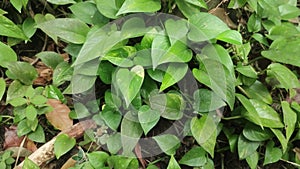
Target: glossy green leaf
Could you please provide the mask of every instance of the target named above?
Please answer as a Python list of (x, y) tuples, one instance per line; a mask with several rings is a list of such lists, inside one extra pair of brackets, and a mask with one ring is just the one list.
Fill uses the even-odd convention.
[(176, 150), (180, 147), (180, 140), (174, 135), (169, 134), (165, 134), (165, 135), (154, 136), (153, 138), (157, 143), (162, 151), (168, 155), (174, 155), (176, 154)]
[(98, 77), (94, 76), (90, 76), (78, 74), (73, 74), (70, 85), (68, 87), (63, 93), (66, 94), (72, 94), (81, 93), (89, 90), (95, 85), (96, 79)]
[(17, 61), (17, 55), (14, 51), (13, 49), (1, 42), (0, 43), (0, 66), (3, 67), (7, 68), (7, 67), (9, 64), (9, 62), (13, 62)]
[(61, 5), (72, 4), (77, 3), (73, 0), (46, 0), (49, 2), (56, 5)]
[(110, 136), (109, 137), (107, 141), (107, 145), (108, 149), (111, 154), (117, 154), (118, 151), (122, 148), (121, 137), (120, 133), (115, 133), (117, 134), (114, 134)]
[(251, 123), (247, 123), (243, 130), (243, 136), (247, 139), (251, 141), (265, 141), (273, 137), (273, 135), (271, 131), (267, 128), (262, 129), (258, 126)]
[(95, 4), (89, 1), (85, 1), (83, 2), (79, 2), (69, 7), (69, 8), (75, 16), (81, 20), (86, 23), (91, 24), (94, 22), (93, 19), (98, 11), (98, 10)]
[(196, 140), (199, 145), (201, 145), (205, 143), (212, 135), (217, 132), (217, 125), (212, 116), (210, 115), (204, 114), (199, 120), (196, 116), (192, 119), (190, 127), (191, 127), (191, 132), (193, 136)]
[(247, 140), (243, 135), (240, 135), (238, 141), (238, 154), (240, 159), (244, 159), (253, 154), (259, 146), (260, 142), (256, 142)]
[(66, 81), (70, 81), (72, 77), (73, 73), (73, 68), (66, 62), (62, 62), (58, 64), (54, 70), (53, 75), (53, 85), (56, 87), (60, 86), (60, 85)]
[(236, 69), (236, 71), (237, 71), (243, 75), (251, 78), (257, 79), (258, 75), (257, 77), (257, 73), (252, 66), (249, 65), (245, 66), (238, 65)]
[(69, 151), (75, 146), (76, 142), (76, 140), (75, 139), (70, 137), (66, 134), (61, 134), (57, 136), (54, 143), (54, 152), (57, 159), (58, 159), (63, 155), (67, 153)]
[(22, 169), (40, 169), (38, 165), (36, 164), (31, 160), (27, 157), (25, 157), (24, 163)]
[(282, 19), (285, 20), (293, 19), (299, 16), (300, 14), (300, 9), (295, 5), (287, 4), (283, 4), (278, 7), (278, 8)]
[(202, 12), (189, 17), (189, 21), (191, 25), (191, 29), (189, 33), (188, 34), (188, 38), (193, 41), (197, 41), (196, 42), (209, 40), (215, 38), (225, 31), (229, 30), (228, 26), (221, 20), (217, 17), (211, 14)]
[(107, 160), (109, 156), (106, 152), (100, 151), (94, 151), (92, 152), (87, 154), (87, 156), (89, 160), (89, 161), (94, 168), (99, 168), (104, 167)]
[(133, 65), (133, 61), (131, 59), (136, 53), (136, 49), (134, 47), (130, 46), (124, 46), (120, 48), (118, 48), (108, 52), (103, 58), (103, 59), (107, 60), (113, 64), (120, 67), (132, 67)]
[(271, 130), (275, 135), (281, 144), (283, 152), (284, 153), (287, 149), (288, 145), (288, 141), (283, 134), (279, 129), (272, 129), (271, 127)]
[(15, 107), (24, 105), (28, 102), (27, 99), (26, 99), (22, 97), (18, 97), (18, 98), (11, 99), (8, 103)]
[(294, 65), (300, 67), (300, 58), (299, 54), (300, 52), (300, 48), (298, 48), (299, 42), (300, 44), (300, 39), (298, 38), (282, 38), (275, 40), (271, 45), (269, 49), (270, 50), (262, 51), (262, 56), (273, 61), (289, 64)]
[(2, 100), (2, 98), (5, 92), (6, 88), (6, 83), (4, 79), (2, 78), (0, 78), (0, 100)]
[[(277, 86), (278, 87), (288, 89), (296, 88), (300, 87), (300, 83), (296, 75), (289, 69), (283, 65), (279, 63), (273, 63), (268, 66), (268, 68), (267, 72), (269, 83), (270, 83)], [(285, 80), (288, 79), (290, 80)]]
[(285, 125), (286, 137), (288, 141), (291, 137), (295, 129), (296, 124), (297, 120), (297, 115), (291, 108), (288, 102), (284, 101), (281, 102), (281, 103), (283, 114), (283, 120)]
[(257, 14), (252, 14), (249, 18), (247, 23), (247, 27), (250, 33), (251, 32), (259, 32), (261, 29), (261, 19), (258, 15), (257, 17)]
[(44, 143), (46, 141), (45, 138), (45, 134), (42, 126), (40, 125), (39, 124), (35, 131), (30, 133), (29, 135), (28, 133), (28, 138), (33, 141), (36, 142), (40, 143)]
[(214, 94), (215, 93), (225, 101), (226, 101), (230, 108), (233, 109), (233, 107), (235, 100), (234, 93), (235, 95), (235, 87), (234, 89), (235, 83), (235, 79), (229, 70), (225, 67), (219, 62), (214, 60), (208, 59), (203, 59), (205, 60), (201, 60), (206, 70), (193, 69), (193, 74), (196, 79), (203, 84), (204, 84), (213, 90)]
[(171, 156), (167, 169), (181, 169), (181, 168), (177, 162), (174, 156), (175, 155), (171, 155)]
[(167, 36), (163, 35), (158, 35), (153, 39), (151, 51), (152, 61), (153, 68), (157, 68), (157, 66), (163, 64), (163, 63), (174, 62), (179, 62), (181, 63), (190, 61), (192, 57), (192, 53), (191, 50), (187, 49), (187, 47), (185, 43), (181, 41), (177, 41), (173, 44), (171, 45)]
[(160, 4), (161, 4), (159, 0), (125, 0), (123, 4), (119, 10), (116, 15), (118, 16), (119, 15), (127, 13), (140, 12), (155, 12), (159, 10), (160, 10), (161, 6)]
[(26, 18), (23, 23), (22, 26), (22, 30), (23, 30), (25, 35), (29, 38), (31, 38), (35, 33), (37, 29), (36, 27), (36, 23), (35, 23), (34, 19), (30, 18)]
[(28, 127), (27, 121), (28, 120), (24, 119), (18, 123), (17, 127), (18, 131), (17, 129), (17, 135), (20, 137), (29, 133), (32, 131), (30, 127), (29, 125)]
[(138, 168), (138, 160), (135, 158), (131, 158), (118, 155), (114, 156), (110, 156), (107, 161), (107, 162), (109, 166), (109, 168), (122, 169), (131, 169), (131, 168), (133, 169)]
[[(144, 20), (140, 17), (134, 17), (127, 19), (125, 23), (122, 25), (121, 32), (122, 39), (124, 39), (138, 37), (142, 36), (148, 32), (153, 28), (149, 27), (146, 27), (146, 24)], [(134, 48), (132, 47), (130, 46), (130, 48)]]
[(246, 156), (246, 160), (248, 164), (251, 169), (256, 169), (258, 164), (259, 158), (259, 153), (258, 152), (254, 152), (253, 154), (248, 156), (247, 158)]
[(64, 61), (63, 57), (59, 54), (55, 52), (49, 51), (43, 51), (45, 52), (41, 52), (37, 54), (36, 53), (36, 57), (40, 58), (44, 64), (45, 64), (53, 69), (55, 69), (58, 64)]
[(234, 30), (227, 30), (219, 34), (216, 38), (216, 39), (232, 44), (237, 45), (241, 45), (242, 43), (242, 37), (240, 33), (238, 31)]
[(72, 18), (59, 18), (57, 19), (48, 21), (36, 24), (38, 25), (36, 26), (45, 32), (45, 33), (53, 36), (57, 36), (69, 42), (76, 44), (82, 44), (85, 42), (87, 34), (88, 33), (90, 28), (84, 23), (78, 19)]
[(116, 67), (115, 67), (110, 63), (106, 61), (102, 61), (99, 65), (98, 72), (98, 74), (103, 83), (107, 84), (111, 84), (112, 79), (112, 75), (113, 73), (116, 69)]
[(196, 146), (194, 147), (186, 153), (184, 155), (179, 162), (181, 164), (187, 165), (193, 167), (200, 167), (204, 165), (207, 161), (206, 152), (203, 150), (204, 149), (198, 146)]
[(203, 0), (184, 0), (187, 2), (193, 5), (201, 7), (207, 9), (207, 6), (205, 1)]
[(163, 78), (162, 83), (160, 87), (160, 91), (162, 91), (178, 82), (185, 76), (188, 70), (188, 65), (183, 63), (170, 63), (168, 66), (167, 71), (166, 69), (165, 74)]
[(74, 111), (71, 111), (69, 114), (70, 118), (75, 119), (80, 119), (85, 118), (91, 115), (89, 111), (85, 105), (79, 102), (78, 103), (74, 103)]
[(185, 0), (175, 0), (176, 4), (177, 5), (179, 9), (186, 18), (189, 18), (196, 14), (200, 13), (200, 7), (198, 6), (193, 5), (192, 3), (189, 3)]
[(268, 104), (271, 104), (273, 101), (270, 93), (266, 87), (266, 86), (261, 83), (262, 82), (256, 81), (251, 86), (247, 87), (243, 87), (244, 90), (251, 99), (256, 99), (264, 102)]
[(205, 89), (199, 89), (194, 92), (194, 102), (193, 107), (195, 111), (202, 112), (207, 112), (215, 110), (221, 107), (226, 106), (226, 103), (217, 95), (212, 91)]
[(115, 19), (117, 18), (117, 15), (116, 15), (118, 11), (121, 6), (119, 5), (121, 4), (125, 1), (123, 0), (114, 0), (110, 1), (104, 0), (94, 0), (96, 4), (97, 8), (101, 14), (102, 14), (106, 17), (108, 18)]
[(140, 107), (138, 114), (139, 123), (141, 124), (141, 128), (142, 127), (145, 134), (146, 136), (150, 130), (157, 124), (160, 118), (160, 113), (156, 111), (152, 110), (151, 109), (149, 106), (143, 105), (145, 106)]
[(63, 103), (67, 102), (66, 101), (66, 98), (65, 100), (64, 96), (60, 90), (56, 87), (52, 85), (49, 85), (45, 87), (45, 95), (47, 98), (59, 100)]
[(116, 73), (116, 82), (114, 83), (117, 83), (120, 90), (125, 100), (127, 108), (129, 105), (137, 95), (142, 85), (144, 77), (144, 70), (142, 66), (134, 66), (130, 71), (127, 69), (119, 69)]
[(118, 128), (120, 124), (122, 117), (122, 115), (117, 111), (107, 106), (105, 106), (101, 113), (101, 115), (107, 126), (116, 131)]
[(262, 127), (281, 128), (284, 126), (282, 122), (281, 121), (280, 115), (272, 108), (263, 102), (255, 99), (248, 99), (242, 95), (238, 94), (236, 94), (237, 97), (247, 111), (247, 112), (243, 114), (244, 117), (250, 121)]
[(175, 41), (180, 41), (185, 42), (186, 40), (186, 35), (188, 32), (188, 25), (187, 21), (183, 19), (179, 20), (176, 21), (172, 19), (168, 19), (165, 23), (165, 29), (171, 45), (173, 45), (177, 42)]
[(24, 5), (25, 8), (28, 2), (28, 0), (10, 0), (10, 2), (19, 13), (21, 13), (21, 10)]
[(275, 40), (282, 38), (291, 38), (299, 36), (300, 32), (294, 24), (287, 22), (283, 22), (282, 24), (273, 26), (270, 30), (268, 35), (266, 36), (270, 39)]
[(280, 148), (274, 147), (275, 143), (273, 141), (269, 141), (267, 145), (266, 144), (266, 149), (264, 161), (263, 165), (264, 165), (277, 162), (278, 161), (279, 161), (282, 156), (282, 152)]
[(121, 125), (121, 138), (123, 150), (123, 155), (131, 155), (133, 150), (142, 134), (143, 134), (143, 130), (138, 120), (138, 117), (132, 114), (134, 113), (131, 112), (127, 112), (125, 116), (123, 118)]
[(5, 36), (16, 38), (24, 40), (26, 40), (28, 39), (22, 30), (15, 24), (9, 19), (2, 15), (0, 15), (0, 35)]
[(184, 109), (185, 109), (185, 103), (181, 95), (174, 93), (168, 93), (166, 94), (160, 94), (154, 95), (149, 97), (150, 105), (151, 109), (152, 109), (159, 112), (161, 115), (163, 117), (170, 120), (177, 120), (181, 118), (182, 118)]
[(13, 76), (14, 78), (19, 80), (21, 82), (26, 85), (30, 85), (34, 83), (33, 82), (38, 76), (37, 70), (31, 65), (29, 63), (25, 62), (13, 62), (15, 63), (11, 63), (7, 66), (9, 71)]

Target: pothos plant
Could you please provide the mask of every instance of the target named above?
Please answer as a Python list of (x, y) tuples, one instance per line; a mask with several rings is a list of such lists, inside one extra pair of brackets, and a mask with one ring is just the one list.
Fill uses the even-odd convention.
[[(36, 116), (47, 113), (46, 97), (63, 100), (62, 89), (64, 94), (80, 95), (82, 101), (74, 104), (74, 110), (69, 114), (72, 119), (80, 119), (93, 118), (102, 130), (101, 135), (91, 132), (82, 143), (95, 142), (102, 146), (106, 151), (97, 151), (80, 154), (76, 157), (78, 164), (77, 168), (87, 167), (92, 168), (106, 167), (111, 168), (139, 168), (137, 158), (154, 156), (164, 153), (168, 156), (168, 168), (179, 168), (184, 165), (193, 167), (214, 168), (215, 155), (229, 151), (237, 154), (240, 160), (245, 160), (250, 168), (277, 162), (281, 160), (299, 167), (299, 154), (296, 143), (299, 138), (298, 121), (300, 109), (298, 101), (292, 98), (298, 94), (296, 89), (300, 86), (298, 78), (299, 56), (298, 42), (299, 30), (298, 21), (292, 20), (300, 14), (296, 0), (280, 0), (275, 2), (267, 0), (232, 0), (222, 4), (237, 11), (242, 10), (249, 15), (245, 24), (240, 23), (235, 30), (230, 29), (223, 20), (207, 12), (200, 12), (212, 8), (203, 0), (183, 0), (168, 1), (148, 0), (80, 1), (66, 0), (62, 1), (47, 0), (55, 6), (67, 5), (71, 12), (67, 17), (59, 18), (51, 14), (37, 14), (23, 21), (21, 28), (16, 25), (1, 12), (0, 19), (1, 24), (0, 35), (10, 37), (6, 44), (0, 42), (0, 66), (6, 69), (6, 76), (14, 80), (7, 90), (6, 103), (14, 106), (14, 122), (18, 124), (18, 132), (37, 142), (45, 140), (35, 137), (44, 130), (38, 124)], [(52, 85), (43, 88), (30, 86), (37, 75), (33, 66), (23, 62), (17, 62), (17, 54), (9, 47), (28, 40), (35, 34), (36, 29), (40, 29), (57, 43), (61, 41), (67, 44), (65, 51), (72, 56), (71, 63), (64, 62), (58, 54), (50, 52), (42, 52), (35, 55), (54, 70)], [(62, 146), (69, 138), (58, 138), (56, 154), (58, 158), (70, 149)], [(186, 138), (192, 138), (195, 142), (182, 156), (178, 153), (183, 145), (181, 141)], [(27, 5), (28, 1), (11, 1), (12, 5), (19, 11)], [(5, 92), (5, 81), (0, 79), (0, 98)], [(133, 154), (137, 147), (142, 148), (141, 155)], [(160, 147), (152, 151), (146, 152), (148, 146)], [(182, 15), (174, 16), (174, 8), (178, 9)], [(154, 163), (149, 163), (148, 168), (157, 168)], [(254, 47), (259, 44), (259, 51), (256, 55)], [(260, 66), (259, 62), (265, 62), (267, 66)], [(11, 94), (14, 90), (19, 94)], [(63, 87), (69, 83), (68, 88)]]

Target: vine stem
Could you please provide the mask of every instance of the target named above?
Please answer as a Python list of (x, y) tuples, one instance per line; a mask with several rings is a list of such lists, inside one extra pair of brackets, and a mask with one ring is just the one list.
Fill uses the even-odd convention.
[(294, 162), (289, 161), (284, 159), (279, 159), (282, 161), (290, 164), (297, 167), (300, 167), (300, 164), (298, 164)]

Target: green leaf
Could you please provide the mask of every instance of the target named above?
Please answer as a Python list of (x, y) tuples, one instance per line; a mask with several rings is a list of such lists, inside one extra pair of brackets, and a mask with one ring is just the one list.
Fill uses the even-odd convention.
[(107, 161), (109, 168), (120, 169), (133, 169), (138, 168), (138, 160), (135, 158), (130, 158), (118, 155), (114, 156), (110, 156)]
[(27, 90), (29, 86), (27, 86), (23, 85), (20, 81), (16, 80), (14, 80), (10, 85), (8, 88), (7, 93), (6, 103), (9, 103), (12, 99), (22, 97), (24, 96), (24, 91), (28, 91)]
[(246, 156), (246, 160), (248, 164), (251, 169), (256, 169), (257, 167), (257, 166), (259, 159), (259, 153), (258, 152), (254, 152), (253, 154), (248, 156), (247, 158)]
[(46, 0), (49, 2), (56, 5), (64, 5), (77, 3), (73, 0)]
[(184, 155), (179, 162), (181, 164), (187, 165), (193, 167), (199, 167), (204, 166), (207, 161), (206, 152), (203, 150), (204, 149), (198, 146), (196, 146), (194, 147), (186, 153)]
[(29, 135), (28, 133), (28, 138), (33, 141), (36, 142), (40, 143), (44, 143), (45, 141), (45, 134), (43, 129), (41, 125), (38, 125), (38, 126), (35, 131), (30, 133)]
[(123, 4), (119, 10), (116, 15), (118, 16), (119, 15), (127, 13), (142, 12), (155, 12), (159, 10), (160, 10), (161, 6), (161, 2), (158, 0), (125, 0)]
[(299, 54), (300, 52), (300, 48), (298, 48), (299, 42), (300, 44), (300, 39), (298, 38), (281, 38), (274, 41), (273, 42), (270, 47), (269, 50), (261, 52), (262, 56), (273, 61), (289, 64), (300, 67), (300, 58)]
[(217, 132), (217, 125), (215, 121), (211, 115), (205, 114), (199, 119), (196, 117), (192, 118), (190, 126), (191, 128), (191, 132), (193, 136), (196, 140), (199, 145), (201, 145), (205, 143), (212, 135)]
[(300, 14), (300, 9), (295, 5), (287, 4), (283, 4), (278, 7), (278, 8), (282, 19), (285, 20), (293, 19), (299, 16)]
[(244, 90), (251, 99), (256, 99), (264, 102), (268, 104), (271, 104), (273, 101), (270, 93), (266, 87), (266, 86), (261, 83), (262, 82), (256, 81), (255, 80), (255, 84), (254, 82), (251, 86), (247, 87), (242, 88), (244, 89)]
[(117, 134), (110, 135), (107, 141), (107, 145), (108, 149), (111, 154), (117, 154), (118, 151), (122, 148), (121, 137), (120, 133), (115, 133)]
[(121, 125), (121, 136), (123, 151), (123, 155), (131, 155), (133, 150), (142, 134), (143, 134), (143, 130), (138, 120), (138, 116), (137, 118), (132, 112), (127, 112), (125, 116), (123, 118)]
[(26, 62), (13, 62), (15, 63), (11, 63), (8, 65), (8, 69), (11, 74), (14, 78), (19, 80), (21, 82), (26, 85), (30, 85), (34, 83), (33, 82), (38, 76), (38, 74), (36, 70), (33, 66)]
[(253, 67), (249, 65), (245, 66), (238, 65), (236, 68), (236, 72), (237, 71), (243, 75), (251, 78), (257, 79), (258, 75), (257, 77), (257, 73)]
[[(94, 76), (90, 76), (78, 74), (73, 74), (73, 76), (71, 76), (71, 82), (69, 86), (63, 93), (66, 94), (72, 94), (81, 93), (89, 90), (95, 85), (96, 79), (98, 77)], [(84, 86), (83, 84), (84, 82)]]
[(113, 73), (116, 69), (116, 67), (115, 67), (110, 63), (106, 61), (102, 61), (99, 65), (98, 70), (98, 74), (102, 82), (106, 84), (111, 84), (112, 79), (112, 75)]
[[(268, 66), (267, 73), (269, 79), (266, 79), (270, 82), (268, 83), (275, 83), (276, 86), (281, 88), (285, 88), (286, 90), (294, 88), (299, 88), (300, 86), (300, 85), (299, 81), (297, 77), (291, 70), (284, 66), (278, 63), (273, 63)], [(275, 82), (271, 81), (276, 78)], [(288, 79), (290, 80), (285, 80)], [(279, 81), (279, 85), (278, 83)]]
[(257, 17), (257, 14), (253, 13), (249, 18), (247, 23), (247, 27), (250, 33), (251, 32), (259, 32), (261, 29), (261, 19), (258, 15)]
[(57, 19), (48, 21), (36, 24), (38, 25), (36, 26), (45, 32), (45, 33), (50, 35), (51, 37), (53, 36), (57, 36), (69, 42), (76, 44), (82, 44), (85, 42), (87, 34), (88, 33), (90, 28), (84, 23), (78, 19), (72, 18), (59, 18)]
[(174, 155), (176, 154), (176, 150), (180, 147), (180, 141), (175, 135), (167, 134), (163, 134), (165, 135), (154, 136), (153, 138), (157, 143), (162, 151), (168, 155)]
[(144, 77), (144, 70), (142, 66), (136, 65), (138, 66), (133, 67), (130, 71), (127, 69), (119, 69), (116, 74), (116, 82), (115, 82), (120, 90), (125, 100), (127, 108), (129, 105), (137, 95), (142, 85)]
[(53, 85), (56, 87), (60, 86), (60, 85), (66, 81), (70, 81), (72, 77), (73, 73), (73, 68), (66, 62), (60, 62), (62, 63), (58, 64), (54, 70), (53, 75)]
[(196, 79), (200, 82), (204, 84), (213, 90), (214, 94), (215, 93), (225, 101), (226, 101), (230, 108), (230, 109), (234, 109), (233, 108), (235, 100), (234, 93), (235, 95), (235, 78), (228, 69), (219, 62), (215, 60), (209, 59), (205, 59), (201, 60), (203, 64), (204, 70), (193, 69), (193, 74)]
[(282, 146), (282, 147), (283, 152), (284, 154), (287, 149), (288, 145), (288, 141), (283, 134), (279, 129), (272, 129), (271, 127), (271, 130), (275, 135), (281, 144)]
[(66, 101), (66, 98), (65, 100), (64, 96), (60, 90), (56, 87), (52, 85), (49, 85), (45, 87), (45, 96), (50, 99), (54, 99), (59, 100), (63, 103), (67, 102)]
[(42, 95), (35, 95), (31, 100), (30, 98), (30, 102), (35, 105), (42, 105), (46, 103), (47, 102), (47, 98)]
[(171, 45), (173, 45), (178, 41), (186, 42), (186, 34), (187, 34), (189, 30), (188, 29), (188, 22), (186, 20), (182, 19), (178, 20), (168, 19), (165, 23), (165, 29)]
[(280, 115), (272, 108), (263, 102), (255, 99), (248, 99), (242, 95), (238, 94), (236, 94), (237, 97), (244, 107), (246, 108), (247, 112), (243, 114), (244, 117), (250, 121), (262, 127), (278, 128), (282, 128), (284, 126), (281, 121)]
[(20, 137), (29, 133), (32, 131), (30, 127), (29, 125), (28, 127), (27, 120), (25, 119), (21, 121), (20, 121), (17, 126), (17, 135)]
[(232, 44), (237, 45), (241, 45), (242, 43), (242, 37), (240, 33), (238, 31), (234, 30), (227, 30), (219, 34), (216, 38), (216, 39)]
[(188, 34), (188, 38), (191, 40), (196, 42), (209, 40), (215, 38), (225, 31), (229, 30), (229, 29), (225, 23), (217, 17), (211, 14), (202, 12), (194, 15), (189, 18), (189, 21), (191, 25), (191, 29), (189, 33)]
[(272, 141), (269, 141), (267, 145), (266, 146), (266, 151), (264, 156), (265, 156), (263, 165), (265, 165), (279, 161), (282, 156), (283, 155), (281, 150), (278, 148), (273, 146), (276, 144)]
[(55, 52), (49, 51), (43, 51), (45, 52), (41, 52), (37, 54), (36, 53), (36, 57), (40, 58), (44, 64), (45, 64), (53, 69), (55, 69), (58, 64), (64, 61), (63, 57), (59, 54)]
[(27, 157), (25, 157), (24, 164), (22, 168), (23, 169), (40, 169), (38, 165), (36, 164), (31, 160)]
[(0, 15), (0, 35), (5, 36), (16, 38), (24, 40), (26, 40), (28, 39), (21, 29), (10, 20), (4, 16), (2, 15)]
[(15, 107), (24, 105), (28, 102), (27, 99), (23, 98), (24, 97), (18, 97), (20, 98), (15, 98), (10, 100), (8, 103), (9, 103), (13, 106)]
[(186, 18), (189, 18), (196, 14), (199, 14), (200, 12), (200, 8), (199, 6), (195, 6), (194, 4), (186, 2), (188, 1), (186, 0), (175, 0), (176, 4), (182, 13)]
[(247, 140), (242, 134), (239, 136), (238, 143), (238, 154), (240, 159), (244, 159), (253, 154), (259, 146), (260, 144), (260, 142), (255, 142)]
[(199, 89), (194, 92), (194, 102), (193, 107), (195, 111), (202, 112), (207, 112), (215, 110), (221, 107), (226, 106), (226, 103), (217, 95), (212, 91), (205, 89)]
[(36, 27), (36, 23), (35, 23), (34, 19), (30, 18), (26, 18), (23, 23), (22, 26), (22, 30), (23, 30), (25, 35), (29, 38), (31, 38), (35, 33), (37, 29)]
[(186, 74), (188, 70), (188, 65), (183, 63), (170, 63), (168, 66), (167, 71), (166, 69), (165, 74), (163, 78), (162, 83), (160, 87), (160, 92), (173, 85), (181, 80)]
[(36, 108), (32, 105), (28, 105), (26, 108), (26, 118), (31, 121), (32, 121), (37, 118), (37, 112)]
[(13, 62), (17, 61), (17, 55), (14, 51), (13, 49), (1, 42), (0, 43), (0, 66), (6, 68), (9, 64), (9, 62)]
[(258, 126), (251, 123), (247, 123), (243, 130), (243, 136), (247, 139), (251, 141), (265, 141), (273, 137), (273, 136), (272, 132), (268, 129), (267, 128), (263, 129), (262, 129)]
[(139, 17), (133, 17), (129, 19), (122, 25), (121, 33), (122, 39), (132, 38), (134, 37), (138, 37), (142, 36), (151, 30), (151, 27), (146, 27), (146, 23), (145, 23), (144, 19), (143, 19)]
[(184, 0), (187, 2), (193, 5), (201, 7), (207, 9), (207, 5), (205, 1), (203, 0)]
[(69, 8), (75, 16), (84, 22), (89, 24), (93, 24), (93, 19), (98, 11), (97, 7), (96, 6), (93, 2), (87, 1), (83, 2), (79, 2), (69, 7)]
[(139, 123), (141, 124), (141, 128), (142, 127), (145, 134), (146, 136), (150, 130), (157, 124), (160, 118), (160, 113), (151, 109), (149, 106), (145, 105), (141, 107), (140, 108), (138, 114)]
[(28, 0), (10, 0), (10, 2), (19, 13), (21, 13), (21, 10), (23, 6), (26, 7), (27, 6)]
[(0, 100), (2, 100), (2, 98), (5, 92), (6, 88), (6, 83), (4, 79), (2, 78), (0, 78)]
[(89, 161), (94, 168), (99, 168), (104, 167), (107, 160), (109, 156), (106, 152), (100, 151), (94, 151), (92, 152), (87, 154), (87, 156), (89, 160)]
[(57, 159), (58, 159), (63, 155), (65, 154), (75, 146), (76, 142), (76, 140), (75, 139), (70, 137), (66, 134), (62, 134), (58, 135), (54, 143), (54, 152)]
[(168, 93), (166, 94), (160, 94), (154, 95), (149, 98), (151, 110), (152, 109), (159, 112), (160, 112), (161, 116), (167, 119), (172, 120), (177, 120), (182, 118), (184, 109), (185, 109), (185, 103), (181, 95), (174, 93)]
[(89, 111), (85, 105), (79, 102), (77, 103), (75, 103), (74, 106), (74, 111), (71, 111), (69, 114), (70, 118), (75, 119), (81, 119), (87, 117), (91, 115)]
[(110, 108), (109, 106), (105, 106), (101, 113), (101, 116), (102, 118), (105, 122), (107, 126), (116, 131), (118, 128), (120, 124), (122, 117), (122, 116), (119, 112), (114, 109)]
[(171, 155), (171, 156), (167, 169), (181, 169), (181, 168), (174, 157), (174, 155)]
[(192, 57), (192, 52), (187, 47), (185, 43), (181, 41), (177, 41), (173, 44), (170, 44), (169, 39), (167, 36), (163, 35), (158, 35), (153, 39), (151, 51), (152, 63), (154, 70), (158, 66), (164, 63), (173, 62), (177, 62), (181, 63), (190, 61)]
[(288, 102), (286, 101), (282, 101), (281, 104), (283, 112), (283, 119), (285, 126), (286, 135), (286, 139), (289, 140), (291, 137), (295, 129), (296, 124), (297, 120), (297, 115), (291, 108)]
[(118, 18), (117, 15), (116, 15), (120, 7), (119, 3), (120, 4), (122, 4), (124, 0), (114, 0), (110, 1), (104, 0), (94, 0), (96, 4), (97, 8), (101, 14), (102, 14), (106, 17), (109, 18), (114, 19)]

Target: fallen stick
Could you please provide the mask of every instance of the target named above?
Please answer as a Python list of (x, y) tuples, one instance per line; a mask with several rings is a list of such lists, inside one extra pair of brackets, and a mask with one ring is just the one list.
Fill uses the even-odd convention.
[[(44, 164), (48, 161), (55, 157), (54, 150), (54, 143), (56, 139), (56, 137), (53, 138), (38, 149), (29, 156), (28, 158), (38, 165), (39, 166), (43, 165)], [(77, 139), (83, 136), (85, 130), (90, 129), (96, 128), (96, 123), (92, 120), (86, 120), (81, 122), (80, 122), (65, 130), (59, 133), (58, 135), (62, 134), (66, 134), (73, 138)], [(24, 162), (22, 162), (14, 169), (22, 169)]]

